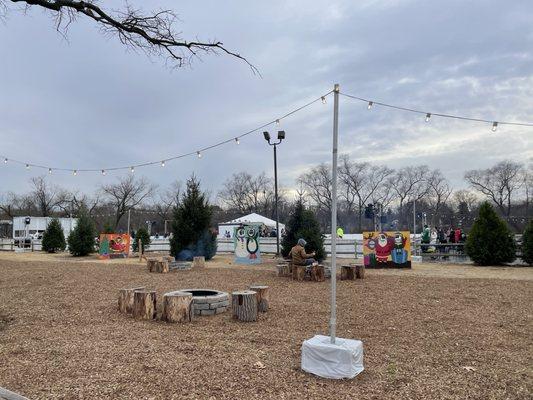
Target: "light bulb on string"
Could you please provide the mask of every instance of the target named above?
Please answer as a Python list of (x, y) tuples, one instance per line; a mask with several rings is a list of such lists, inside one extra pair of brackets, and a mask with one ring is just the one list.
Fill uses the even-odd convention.
[(165, 167), (165, 160), (162, 160), (161, 163), (161, 167)]
[(240, 141), (238, 137), (237, 138), (236, 136), (235, 141), (238, 146), (240, 143)]
[(27, 165), (25, 166), (28, 171), (30, 169), (30, 165), (29, 164), (25, 164)]
[(198, 158), (201, 158), (202, 156), (201, 152), (199, 151), (197, 151), (197, 154)]
[(130, 168), (130, 172), (133, 173), (135, 172), (135, 169), (132, 165)]
[(77, 170), (73, 170), (73, 175), (76, 176), (77, 176)]
[(52, 172), (52, 168), (48, 168), (48, 172), (51, 176)]
[(103, 169), (102, 168), (101, 172), (104, 177), (106, 175), (106, 171)]
[(280, 125), (280, 120), (278, 119), (275, 120), (276, 125), (280, 126), (278, 125)]
[(9, 163), (8, 162), (8, 158), (5, 158), (4, 161), (5, 164)]
[(369, 101), (368, 104), (367, 109), (369, 110), (371, 109), (373, 105), (373, 101)]
[(431, 117), (431, 113), (427, 113), (426, 115), (425, 122), (429, 122), (429, 121)]
[(326, 104), (326, 97), (324, 96), (321, 97), (322, 104)]
[(496, 132), (498, 124), (499, 123), (495, 121), (494, 123), (493, 121), (492, 128), (492, 132)]

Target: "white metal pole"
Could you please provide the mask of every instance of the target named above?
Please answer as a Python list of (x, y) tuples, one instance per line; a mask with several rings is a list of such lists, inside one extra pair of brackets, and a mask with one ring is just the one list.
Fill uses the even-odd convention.
[(129, 236), (130, 232), (130, 215), (131, 209), (128, 209), (128, 216), (127, 229), (127, 233)]
[(331, 343), (334, 344), (336, 335), (336, 241), (337, 219), (337, 169), (338, 147), (338, 117), (339, 95), (340, 88), (339, 84), (334, 84), (334, 105), (333, 128), (333, 139), (332, 162), (332, 198), (331, 231), (331, 305), (330, 328), (330, 335)]
[(417, 200), (413, 199), (413, 247), (415, 255), (416, 255), (416, 201)]

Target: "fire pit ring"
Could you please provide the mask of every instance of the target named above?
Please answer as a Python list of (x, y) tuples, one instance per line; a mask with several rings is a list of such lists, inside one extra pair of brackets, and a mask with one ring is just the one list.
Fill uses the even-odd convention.
[(211, 289), (205, 289), (199, 288), (197, 289), (182, 289), (175, 292), (184, 292), (191, 293), (193, 297), (192, 300), (194, 311), (194, 315), (199, 316), (205, 316), (218, 314), (226, 312), (229, 305), (229, 293)]

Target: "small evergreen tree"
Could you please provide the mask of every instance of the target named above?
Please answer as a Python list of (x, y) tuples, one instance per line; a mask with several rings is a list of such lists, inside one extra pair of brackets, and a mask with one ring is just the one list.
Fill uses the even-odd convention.
[(324, 238), (321, 232), (319, 224), (313, 212), (305, 209), (301, 201), (297, 202), (285, 228), (285, 235), (282, 240), (282, 256), (287, 257), (292, 247), (297, 244), (298, 238), (303, 238), (307, 241), (306, 250), (307, 253), (314, 251), (316, 252), (315, 258), (319, 261), (323, 260), (327, 256), (324, 247)]
[(186, 259), (190, 259), (194, 256), (204, 256), (207, 260), (212, 258), (216, 252), (216, 236), (209, 231), (212, 214), (212, 209), (208, 202), (205, 194), (200, 189), (200, 183), (193, 175), (187, 182), (186, 192), (182, 195), (182, 201), (174, 208), (172, 226), (173, 235), (170, 242), (172, 255), (178, 258)]
[(135, 238), (133, 241), (133, 251), (138, 251), (138, 241), (141, 240), (142, 252), (144, 253), (145, 250), (149, 248), (151, 241), (150, 236), (146, 228), (142, 227), (137, 230)]
[(522, 258), (524, 262), (530, 265), (533, 265), (533, 220), (531, 220), (526, 227), (525, 231), (523, 232), (522, 241), (522, 248), (521, 246), (522, 254)]
[(496, 213), (493, 208), (488, 202), (484, 202), (479, 209), (479, 213), (468, 235), (465, 247), (466, 254), (478, 265), (499, 265), (514, 261), (516, 257), (516, 244), (513, 236), (507, 225)]
[(68, 238), (69, 252), (74, 256), (86, 256), (94, 251), (96, 233), (94, 224), (88, 215), (86, 211), (82, 209), (80, 213), (76, 227), (73, 229)]
[(57, 218), (53, 218), (50, 222), (47, 228), (43, 234), (42, 243), (42, 249), (50, 253), (54, 253), (58, 251), (64, 251), (66, 247), (66, 243), (63, 230), (60, 222)]

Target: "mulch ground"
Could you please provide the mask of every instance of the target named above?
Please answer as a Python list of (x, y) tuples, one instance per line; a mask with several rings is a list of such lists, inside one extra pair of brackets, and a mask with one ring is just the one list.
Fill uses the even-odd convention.
[[(211, 268), (164, 274), (149, 274), (143, 266), (68, 261), (22, 262), (1, 260), (0, 265), (0, 386), (34, 399), (305, 399), (530, 399), (532, 389), (533, 307), (533, 280), (469, 279), (393, 275), (368, 271), (364, 281), (338, 282), (338, 336), (363, 340), (365, 355), (365, 371), (352, 380), (333, 381), (319, 378), (300, 371), (300, 347), (303, 340), (319, 333), (327, 334), (329, 315), (329, 283), (299, 283), (276, 277), (271, 267), (239, 268)], [(170, 324), (153, 321), (137, 321), (117, 312), (116, 303), (118, 288), (143, 286), (157, 290), (158, 294), (186, 287), (211, 288), (230, 292), (252, 284), (265, 284), (271, 286), (271, 310), (256, 323), (232, 322), (230, 312), (212, 317), (201, 317), (188, 324)]]

